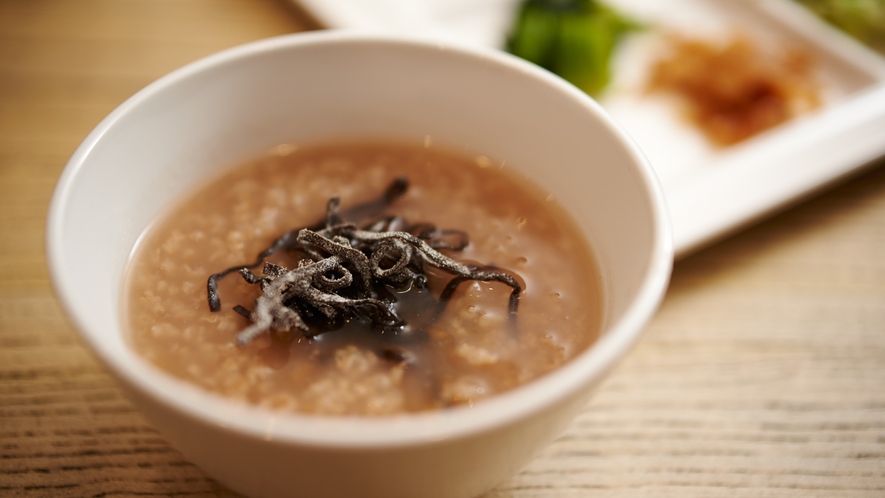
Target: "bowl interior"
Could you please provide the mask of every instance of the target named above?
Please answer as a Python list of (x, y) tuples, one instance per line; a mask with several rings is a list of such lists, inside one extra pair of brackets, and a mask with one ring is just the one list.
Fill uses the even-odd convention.
[[(638, 332), (639, 325), (653, 310), (664, 288), (669, 268), (669, 236), (659, 191), (644, 157), (592, 100), (544, 71), (504, 55), (368, 36), (324, 34), (283, 37), (240, 47), (195, 63), (154, 83), (121, 106), (94, 131), (71, 160), (60, 181), (50, 212), (48, 248), (51, 269), (60, 297), (82, 333), (104, 361), (126, 381), (164, 396), (189, 392), (176, 402), (184, 410), (195, 393), (146, 365), (125, 344), (119, 312), (122, 283), (128, 257), (140, 234), (167, 206), (223, 167), (254, 157), (281, 143), (306, 143), (346, 138), (394, 138), (419, 143), (427, 136), (446, 147), (505, 160), (509, 166), (557, 197), (587, 236), (602, 270), (605, 301), (604, 340), (612, 344), (608, 349), (595, 347), (572, 363), (585, 363), (582, 372), (562, 372), (556, 386), (562, 393), (587, 380), (568, 378), (606, 370)], [(539, 396), (520, 398), (519, 390), (507, 399), (522, 406)]]

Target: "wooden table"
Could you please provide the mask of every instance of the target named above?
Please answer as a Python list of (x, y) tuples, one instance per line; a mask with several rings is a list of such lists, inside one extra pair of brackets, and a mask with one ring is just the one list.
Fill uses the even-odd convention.
[[(566, 433), (520, 473), (488, 495), (497, 498), (562, 497), (757, 497), (762, 496), (885, 497), (885, 168), (874, 169), (847, 184), (677, 264), (669, 294), (641, 344), (614, 373)], [(0, 496), (235, 496), (185, 460), (146, 423), (82, 344), (63, 316), (51, 290), (43, 256), (43, 226), (51, 190), (63, 166), (80, 141), (113, 108), (150, 81), (194, 59), (249, 40), (311, 28), (311, 20), (284, 3), (271, 0), (0, 0), (0, 473)]]

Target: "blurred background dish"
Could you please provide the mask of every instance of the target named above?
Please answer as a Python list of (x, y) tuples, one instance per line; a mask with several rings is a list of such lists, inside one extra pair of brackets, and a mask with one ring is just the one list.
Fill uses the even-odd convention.
[[(867, 18), (872, 26), (879, 17), (826, 9), (822, 2), (804, 1), (834, 24), (829, 24), (793, 0), (608, 0), (604, 4), (640, 27), (625, 35), (612, 53), (610, 81), (590, 91), (637, 141), (650, 159), (663, 184), (671, 211), (677, 254), (684, 255), (852, 173), (885, 154), (885, 58), (856, 39), (877, 43), (873, 27), (857, 27), (856, 19)], [(710, 137), (686, 109), (683, 98), (667, 92), (648, 92), (651, 71), (666, 56), (668, 41), (678, 35), (720, 48), (743, 38), (763, 58), (772, 59), (768, 66), (784, 66), (784, 53), (798, 54), (807, 61), (808, 86), (816, 88), (814, 96), (785, 104), (793, 111), (763, 127), (723, 145)], [(454, 39), (460, 42), (505, 48), (508, 35), (513, 37), (521, 2), (513, 0), (464, 1), (460, 0), (297, 0), (326, 27), (364, 29)], [(536, 0), (532, 4), (555, 4), (556, 9), (592, 2)], [(758, 97), (752, 86), (745, 94)], [(834, 27), (843, 26), (853, 37)]]

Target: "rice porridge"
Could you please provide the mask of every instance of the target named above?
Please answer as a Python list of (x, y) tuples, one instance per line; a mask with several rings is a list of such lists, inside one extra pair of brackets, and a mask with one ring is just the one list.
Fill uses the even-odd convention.
[[(435, 148), (382, 142), (355, 142), (304, 147), (280, 146), (271, 153), (229, 170), (188, 196), (151, 225), (134, 252), (125, 287), (125, 327), (134, 350), (156, 366), (201, 388), (236, 400), (276, 410), (327, 415), (385, 415), (467, 405), (535, 379), (568, 361), (595, 341), (601, 324), (600, 282), (592, 252), (571, 219), (550, 196), (508, 171), (506, 164), (483, 157), (465, 157)], [(210, 311), (212, 293), (206, 279), (233, 266), (235, 270), (216, 279), (218, 311)], [(245, 272), (234, 271), (276, 243), (277, 249)], [(390, 276), (396, 269), (401, 277), (366, 285), (367, 273)], [(370, 270), (337, 256), (339, 249), (373, 265)], [(322, 263), (330, 265), (311, 274), (304, 282), (295, 278)], [(306, 301), (291, 304), (302, 282)]]

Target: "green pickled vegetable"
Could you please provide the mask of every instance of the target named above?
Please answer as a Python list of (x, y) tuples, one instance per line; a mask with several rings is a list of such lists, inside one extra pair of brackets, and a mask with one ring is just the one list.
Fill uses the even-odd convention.
[(514, 28), (507, 42), (507, 48), (509, 52), (541, 66), (557, 74), (591, 95), (599, 95), (609, 82), (611, 58), (619, 42), (626, 33), (638, 28), (638, 24), (628, 20), (612, 9), (594, 0), (526, 0), (521, 5)]
[(798, 1), (823, 18), (864, 43), (885, 54), (885, 0), (800, 0)]

